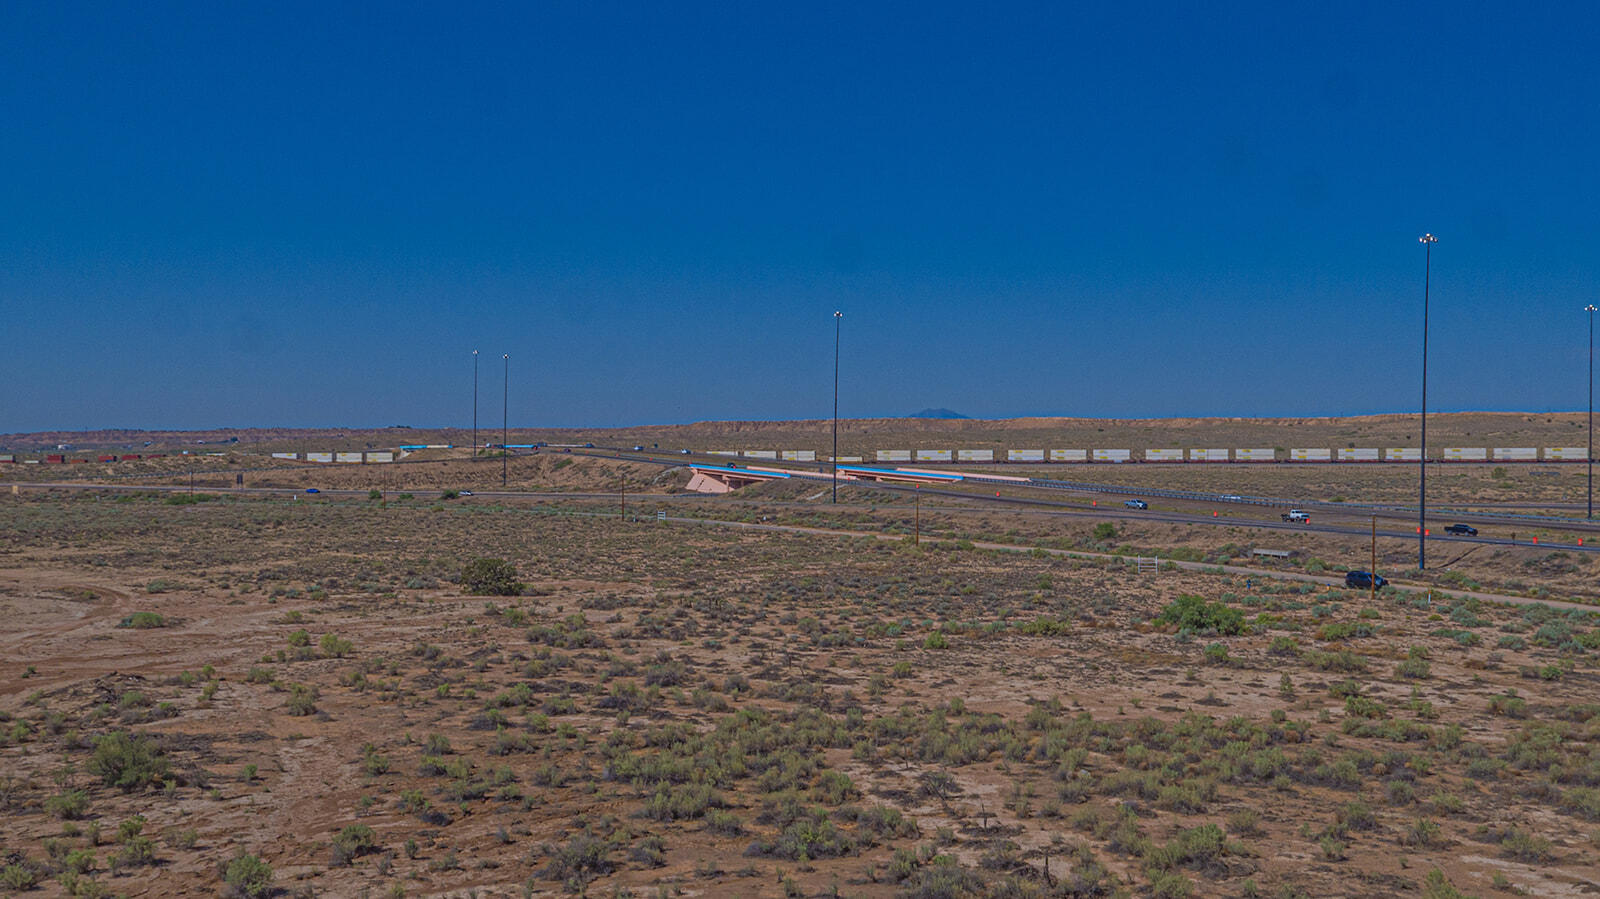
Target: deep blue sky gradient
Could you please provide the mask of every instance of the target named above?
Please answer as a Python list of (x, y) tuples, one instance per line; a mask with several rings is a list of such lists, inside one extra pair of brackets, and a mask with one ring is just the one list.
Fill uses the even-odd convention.
[(0, 19), (0, 432), (57, 428), (470, 424), (471, 350), (482, 350), (482, 420), (499, 421), (502, 352), (512, 354), (511, 421), (519, 425), (612, 425), (709, 419), (825, 417), (831, 413), (833, 310), (844, 310), (841, 415), (866, 418), (943, 405), (976, 416), (1323, 415), (1417, 408), (1424, 231), (1434, 231), (1430, 409), (1583, 409), (1587, 304), (1600, 281), (1600, 71), (1592, 41), (1600, 26), (1595, 4), (769, 4), (555, 3), (533, 4), (2, 4)]

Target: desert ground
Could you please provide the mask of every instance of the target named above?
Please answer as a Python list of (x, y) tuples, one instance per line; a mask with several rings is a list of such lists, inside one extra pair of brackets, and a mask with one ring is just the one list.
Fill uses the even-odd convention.
[[(1375, 595), (1303, 579), (1367, 565), (1373, 546), (1357, 536), (1140, 520), (1085, 506), (1037, 509), (849, 486), (836, 506), (808, 488), (773, 484), (715, 498), (683, 495), (681, 472), (616, 460), (548, 454), (511, 460), (506, 482), (527, 496), (434, 498), (421, 490), (499, 487), (499, 461), (247, 472), (247, 483), (283, 492), (234, 495), (232, 470), (196, 475), (196, 493), (35, 489), (0, 496), (0, 768), (0, 889), (33, 895), (1152, 896), (1584, 896), (1600, 890), (1600, 604), (1592, 556), (1523, 547), (1459, 548), (1418, 572), (1409, 540), (1379, 541), (1379, 565), (1396, 583)], [(1240, 493), (1376, 499), (1406, 489), (1403, 476), (1369, 468), (1285, 480), (1280, 466), (1237, 466), (1227, 478)], [(1571, 502), (1575, 474), (1473, 467), (1439, 488), (1460, 504)], [(1206, 490), (1219, 469), (1163, 471)], [(151, 466), (150, 485), (188, 484), (188, 474)], [(377, 494), (307, 496), (307, 483)], [(1285, 561), (1252, 558), (1262, 545), (1294, 550)], [(1456, 598), (1443, 587), (1505, 596), (1505, 601)], [(1195, 445), (1251, 445), (1210, 432)], [(1115, 476), (1153, 478), (1147, 465)]]

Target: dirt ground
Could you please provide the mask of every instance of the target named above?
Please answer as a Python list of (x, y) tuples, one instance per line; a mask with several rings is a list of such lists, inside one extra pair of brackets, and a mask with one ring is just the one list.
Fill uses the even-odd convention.
[[(388, 500), (0, 494), (0, 743), (0, 887), (53, 895), (218, 893), (232, 864), (236, 893), (247, 894), (238, 857), (260, 858), (281, 895), (1199, 896), (1590, 895), (1600, 886), (1600, 717), (1595, 613), (1448, 601), (1391, 589), (1377, 595), (1258, 578), (974, 550), (963, 541), (992, 537), (1021, 545), (1161, 549), (1171, 557), (1229, 558), (1252, 538), (1223, 529), (1117, 521), (1107, 537), (1093, 519), (927, 508), (923, 544), (649, 521), (657, 506), (729, 519), (789, 521), (909, 533), (903, 496), (865, 493), (841, 510), (782, 493), (677, 501), (657, 468), (598, 469), (547, 458), (521, 482), (603, 490), (616, 478), (656, 491), (624, 522), (608, 499), (519, 504), (398, 498), (412, 483), (381, 485)], [(1594, 578), (1586, 560), (1569, 572), (1533, 553), (1500, 557), (1531, 590)], [(520, 596), (469, 596), (464, 568), (481, 557), (515, 566)], [(1361, 557), (1352, 538), (1316, 538), (1293, 565)]]

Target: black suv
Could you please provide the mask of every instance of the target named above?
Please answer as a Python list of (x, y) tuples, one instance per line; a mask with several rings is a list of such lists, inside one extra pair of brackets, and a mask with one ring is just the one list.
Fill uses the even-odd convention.
[(1380, 589), (1388, 585), (1388, 581), (1381, 576), (1366, 571), (1354, 570), (1348, 572), (1346, 576), (1346, 586), (1350, 588), (1367, 589)]
[(1457, 523), (1448, 526), (1443, 530), (1447, 533), (1455, 535), (1478, 536), (1478, 529), (1469, 525)]

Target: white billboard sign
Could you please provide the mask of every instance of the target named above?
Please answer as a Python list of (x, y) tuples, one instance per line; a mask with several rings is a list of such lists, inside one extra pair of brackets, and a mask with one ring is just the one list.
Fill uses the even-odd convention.
[(880, 462), (892, 462), (911, 461), (911, 450), (878, 450), (876, 453), (876, 459)]
[(1011, 462), (1044, 462), (1045, 454), (1043, 449), (1035, 450), (1007, 450), (1007, 459)]
[(991, 449), (961, 449), (957, 451), (957, 457), (958, 461), (967, 462), (990, 462), (994, 461), (994, 451)]
[(916, 461), (933, 462), (948, 462), (952, 460), (952, 451), (947, 449), (942, 450), (936, 449), (919, 449), (915, 451), (914, 457)]
[(1084, 462), (1088, 461), (1088, 451), (1081, 449), (1053, 449), (1049, 451), (1049, 461), (1054, 462)]
[(1234, 450), (1234, 460), (1240, 462), (1272, 462), (1276, 460), (1276, 454), (1274, 448), (1240, 448)]
[(1179, 462), (1183, 461), (1183, 449), (1146, 449), (1144, 455), (1146, 462)]

